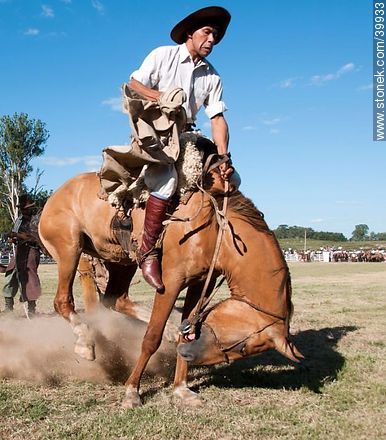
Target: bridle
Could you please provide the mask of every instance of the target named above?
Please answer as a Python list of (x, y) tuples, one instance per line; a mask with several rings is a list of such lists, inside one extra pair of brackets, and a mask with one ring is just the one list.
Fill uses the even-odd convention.
[[(200, 320), (196, 323), (196, 327), (201, 326), (209, 330), (214, 338), (217, 347), (222, 353), (224, 357), (224, 361), (228, 363), (230, 362), (228, 352), (233, 351), (237, 348), (237, 350), (243, 357), (246, 356), (245, 349), (248, 340), (253, 336), (263, 332), (263, 331), (281, 321), (285, 322), (288, 316), (281, 316), (268, 311), (254, 304), (245, 298), (237, 295), (231, 295), (233, 296), (217, 303), (208, 309), (201, 315)], [(230, 300), (241, 301), (258, 312), (269, 316), (276, 319), (258, 330), (253, 331), (243, 338), (235, 342), (228, 346), (224, 346), (220, 341), (216, 333), (211, 325), (207, 323), (204, 319), (209, 313), (225, 302)]]
[[(227, 353), (239, 345), (243, 344), (240, 352), (244, 357), (243, 349), (247, 340), (254, 335), (260, 333), (270, 326), (280, 321), (286, 321), (289, 316), (280, 316), (264, 309), (254, 304), (245, 298), (237, 295), (232, 295), (232, 297), (221, 301), (209, 308), (207, 307), (225, 280), (225, 277), (222, 278), (212, 293), (208, 297), (206, 296), (218, 257), (222, 241), (224, 231), (228, 228), (228, 220), (226, 214), (229, 195), (229, 183), (226, 179), (224, 183), (225, 186), (223, 204), (221, 211), (216, 200), (204, 187), (204, 177), (211, 171), (217, 168), (223, 163), (230, 161), (230, 155), (225, 155), (221, 156), (214, 154), (208, 156), (204, 165), (202, 174), (197, 186), (202, 194), (202, 200), (198, 212), (191, 217), (183, 218), (174, 217), (169, 220), (174, 221), (190, 221), (197, 217), (203, 206), (203, 201), (204, 193), (208, 197), (213, 206), (217, 223), (219, 227), (218, 230), (215, 247), (205, 282), (193, 315), (189, 318), (184, 320), (179, 327), (180, 334), (185, 337), (190, 334), (194, 334), (197, 326), (204, 326), (211, 332), (214, 337), (217, 346), (224, 355), (225, 361), (229, 363), (229, 358)], [(212, 327), (204, 321), (204, 318), (221, 303), (230, 300), (235, 300), (243, 302), (257, 311), (266, 314), (276, 320), (260, 329), (251, 333), (246, 337), (228, 347), (223, 347)], [(219, 158), (215, 162), (214, 158)]]

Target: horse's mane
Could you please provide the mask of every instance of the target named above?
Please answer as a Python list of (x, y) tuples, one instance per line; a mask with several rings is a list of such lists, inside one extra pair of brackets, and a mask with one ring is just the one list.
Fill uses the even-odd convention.
[[(270, 234), (272, 234), (268, 227), (267, 223), (265, 222), (263, 213), (257, 209), (257, 208), (251, 200), (243, 195), (240, 191), (235, 191), (229, 195), (228, 201), (228, 205), (227, 209), (231, 211), (235, 214), (240, 218), (255, 228), (256, 230)], [(218, 199), (219, 196), (215, 197)], [(223, 199), (223, 196), (220, 197)], [(221, 203), (222, 206), (222, 200)]]

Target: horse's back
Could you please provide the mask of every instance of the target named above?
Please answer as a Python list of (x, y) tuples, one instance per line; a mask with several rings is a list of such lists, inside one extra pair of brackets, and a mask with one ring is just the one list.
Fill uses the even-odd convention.
[(66, 241), (79, 241), (82, 233), (91, 236), (98, 235), (98, 231), (104, 228), (103, 235), (105, 235), (115, 210), (109, 204), (98, 197), (98, 192), (100, 188), (98, 176), (94, 173), (84, 173), (70, 179), (54, 192), (54, 193), (48, 200), (42, 212), (39, 224), (39, 234), (42, 241), (49, 251), (52, 252), (52, 246), (58, 247)]

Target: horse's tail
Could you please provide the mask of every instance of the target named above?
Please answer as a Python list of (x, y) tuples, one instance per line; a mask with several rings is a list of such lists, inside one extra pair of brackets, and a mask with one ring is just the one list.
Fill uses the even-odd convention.
[(87, 255), (82, 254), (80, 258), (78, 266), (78, 270), (80, 278), (80, 282), (82, 291), (82, 295), (85, 311), (88, 312), (95, 310), (98, 303), (98, 297), (94, 275), (94, 274), (91, 262)]
[(294, 310), (294, 309), (292, 301), (292, 287), (291, 276), (288, 268), (287, 270), (286, 291), (287, 310), (287, 314), (285, 322), (287, 337), (289, 336), (290, 332), (290, 322), (292, 318)]
[(40, 219), (42, 213), (42, 209), (41, 208), (38, 212), (31, 217), (30, 226), (30, 232), (34, 239), (36, 243), (37, 243), (41, 250), (44, 254), (45, 255), (49, 257), (52, 257), (49, 253), (48, 251), (43, 244), (43, 243), (40, 238), (38, 230)]

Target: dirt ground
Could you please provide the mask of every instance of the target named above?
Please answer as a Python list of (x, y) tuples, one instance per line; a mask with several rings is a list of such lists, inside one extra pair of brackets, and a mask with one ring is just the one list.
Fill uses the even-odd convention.
[[(297, 369), (274, 351), (230, 364), (190, 369), (190, 384), (207, 402), (202, 408), (185, 408), (170, 397), (174, 360), (174, 344), (166, 343), (143, 381), (143, 407), (132, 411), (123, 410), (120, 405), (124, 391), (123, 383), (137, 354), (144, 328), (111, 311), (94, 317), (92, 323), (99, 335), (98, 350), (101, 359), (91, 364), (77, 358), (73, 353), (73, 336), (67, 324), (51, 312), (56, 280), (55, 266), (42, 266), (40, 272), (44, 293), (38, 304), (39, 318), (29, 321), (23, 317), (23, 309), (19, 303), (13, 318), (0, 313), (0, 412), (2, 416), (0, 439), (68, 439), (184, 439), (188, 438), (221, 440), (226, 439), (373, 439), (386, 438), (385, 418), (386, 398), (386, 263), (295, 263), (290, 266), (293, 284), (293, 300), (295, 309), (292, 325), (293, 341), (307, 358), (307, 369)], [(144, 283), (133, 286), (133, 298), (146, 305), (151, 306), (151, 294)], [(81, 310), (82, 305), (77, 284), (75, 298)], [(228, 295), (225, 287), (218, 297)]]

